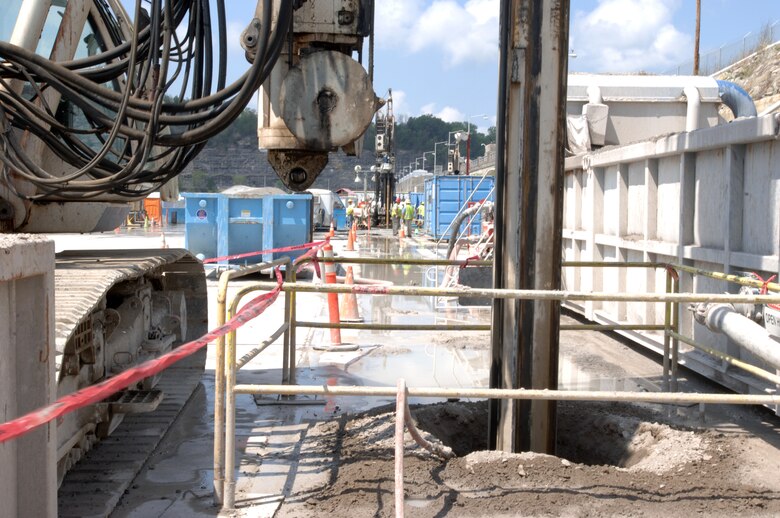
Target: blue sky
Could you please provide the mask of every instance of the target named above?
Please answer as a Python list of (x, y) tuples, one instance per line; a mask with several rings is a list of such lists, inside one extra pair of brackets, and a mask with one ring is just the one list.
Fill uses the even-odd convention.
[[(377, 0), (377, 44), (375, 90), (382, 97), (390, 87), (395, 92), (396, 113), (415, 117), (428, 112), (447, 120), (463, 120), (474, 115), (489, 114), (489, 120), (476, 116), (471, 121), (484, 131), (492, 122), (496, 108), (499, 0)], [(695, 18), (695, 0), (571, 0), (570, 45), (578, 57), (570, 60), (570, 72), (629, 72), (642, 70), (658, 74), (692, 59)], [(780, 0), (702, 0), (702, 52), (742, 39), (745, 34), (758, 31), (768, 22), (780, 21)], [(227, 0), (231, 57), (229, 69), (231, 79), (237, 77), (247, 66), (237, 39), (254, 12), (255, 0)], [(122, 0), (126, 5), (135, 4), (130, 0)]]

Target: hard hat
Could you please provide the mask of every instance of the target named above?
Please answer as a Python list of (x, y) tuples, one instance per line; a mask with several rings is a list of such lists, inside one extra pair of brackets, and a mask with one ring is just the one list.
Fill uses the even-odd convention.
[(401, 200), (400, 197), (397, 197), (395, 201), (397, 202), (395, 203), (400, 203)]
[(424, 201), (423, 203), (421, 200), (420, 205), (424, 205)]

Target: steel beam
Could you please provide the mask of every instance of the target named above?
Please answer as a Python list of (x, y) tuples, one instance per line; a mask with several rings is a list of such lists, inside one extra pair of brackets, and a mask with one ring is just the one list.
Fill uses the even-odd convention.
[[(565, 129), (565, 105), (568, 47), (569, 0), (502, 0), (501, 7), (499, 101), (497, 132), (497, 212), (494, 282), (495, 288), (557, 290), (561, 284), (561, 247)], [(492, 348), (491, 388), (557, 389), (559, 317), (560, 304), (552, 301), (496, 300), (494, 304)], [(556, 404), (552, 401), (522, 401), (490, 400), (490, 447), (511, 452), (529, 451), (555, 453)]]

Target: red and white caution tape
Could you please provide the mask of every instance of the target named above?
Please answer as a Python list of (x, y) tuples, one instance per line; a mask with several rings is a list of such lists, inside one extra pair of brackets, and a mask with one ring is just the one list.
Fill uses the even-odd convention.
[(213, 258), (202, 260), (203, 264), (209, 264), (241, 259), (274, 253), (279, 253), (295, 251), (306, 250), (323, 245), (329, 241), (327, 240), (316, 242), (292, 246), (252, 252)]
[(0, 444), (19, 437), (40, 426), (76, 410), (99, 402), (116, 393), (148, 377), (158, 374), (177, 362), (193, 354), (218, 338), (241, 327), (264, 312), (277, 298), (281, 291), (283, 279), (277, 267), (276, 272), (278, 284), (275, 289), (250, 301), (231, 319), (223, 325), (198, 339), (178, 347), (162, 357), (149, 361), (102, 382), (62, 397), (52, 404), (0, 425)]

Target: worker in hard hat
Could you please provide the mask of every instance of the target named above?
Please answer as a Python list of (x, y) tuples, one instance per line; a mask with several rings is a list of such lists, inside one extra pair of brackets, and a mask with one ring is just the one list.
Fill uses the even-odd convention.
[(398, 235), (400, 223), (401, 216), (401, 212), (400, 197), (397, 197), (391, 207), (391, 212), (392, 230), (394, 236)]
[(417, 226), (418, 228), (422, 228), (424, 223), (425, 215), (425, 207), (424, 202), (421, 201), (417, 209)]
[(351, 229), (353, 224), (354, 218), (355, 207), (354, 206), (353, 200), (349, 200), (348, 205), (346, 209), (346, 216), (347, 230)]
[(407, 237), (412, 237), (412, 223), (414, 219), (415, 211), (414, 207), (408, 199), (406, 198), (403, 213), (403, 220), (405, 226), (405, 230)]

